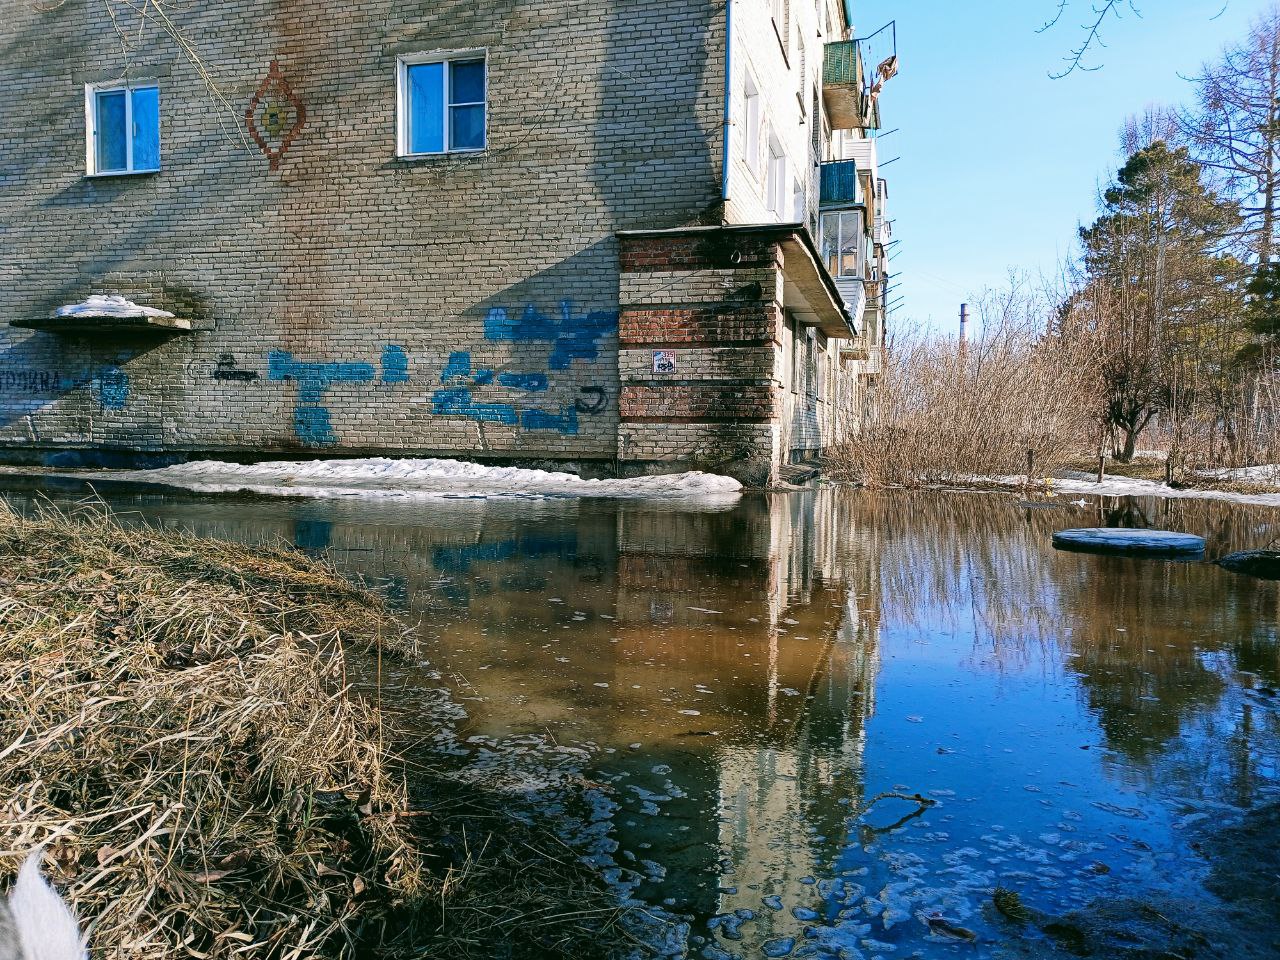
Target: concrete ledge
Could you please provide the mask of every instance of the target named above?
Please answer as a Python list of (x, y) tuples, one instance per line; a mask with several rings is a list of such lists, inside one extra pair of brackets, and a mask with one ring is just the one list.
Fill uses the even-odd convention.
[(61, 316), (32, 319), (22, 319), (11, 321), (9, 326), (59, 334), (67, 334), (79, 336), (108, 336), (113, 334), (147, 332), (165, 335), (189, 333), (193, 330), (192, 321), (183, 318), (146, 316), (119, 317)]

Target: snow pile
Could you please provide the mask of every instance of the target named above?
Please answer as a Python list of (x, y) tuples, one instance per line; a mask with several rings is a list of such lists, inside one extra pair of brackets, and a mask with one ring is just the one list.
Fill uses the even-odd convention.
[(1280, 464), (1269, 464), (1249, 467), (1217, 469), (1198, 471), (1197, 475), (1208, 478), (1262, 484), (1271, 484), (1280, 486)]
[(147, 317), (173, 319), (175, 315), (165, 311), (139, 305), (117, 295), (94, 295), (81, 303), (62, 306), (53, 311), (51, 317), (120, 318), (138, 318)]
[(567, 473), (509, 467), (495, 467), (448, 459), (406, 459), (370, 458), (360, 459), (270, 462), (246, 465), (215, 461), (199, 461), (158, 469), (117, 473), (116, 478), (175, 485), (198, 492), (226, 492), (245, 491), (265, 494), (322, 497), (357, 496), (418, 497), (471, 497), (504, 496), (643, 498), (713, 498), (736, 497), (743, 486), (733, 478), (699, 472), (628, 479), (591, 480)]
[[(1084, 473), (1069, 471), (1064, 477), (1051, 479), (1053, 493), (1061, 494), (1076, 494), (1114, 496), (1211, 499), (1280, 508), (1280, 493), (1246, 494), (1207, 489), (1170, 487), (1162, 483), (1140, 479), (1120, 477), (1108, 477), (1100, 484)], [(1021, 476), (989, 477), (989, 482), (1008, 488), (1022, 488), (1025, 484), (1025, 477)], [(1033, 483), (1038, 486), (1044, 483), (1038, 478)]]

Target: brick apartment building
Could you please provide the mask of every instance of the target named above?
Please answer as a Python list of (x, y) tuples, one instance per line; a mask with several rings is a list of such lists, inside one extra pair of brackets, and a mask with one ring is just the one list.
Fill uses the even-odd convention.
[[(0, 459), (51, 463), (388, 454), (563, 462), (607, 473), (712, 468), (764, 483), (785, 463), (820, 452), (856, 422), (873, 391), (884, 327), (885, 188), (876, 171), (877, 105), (844, 0), (237, 0), (166, 6), (173, 30), (113, 0), (9, 1), (0, 31)], [(118, 308), (114, 316), (54, 315), (58, 308), (108, 294), (148, 309)]]

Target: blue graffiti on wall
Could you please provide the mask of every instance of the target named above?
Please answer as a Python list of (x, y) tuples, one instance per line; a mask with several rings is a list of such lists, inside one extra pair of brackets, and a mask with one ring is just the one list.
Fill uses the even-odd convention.
[(298, 385), (297, 399), (294, 411), (294, 427), (299, 439), (306, 443), (320, 446), (337, 444), (338, 438), (333, 429), (328, 409), (321, 404), (331, 384), (347, 382), (371, 382), (375, 376), (374, 365), (367, 363), (303, 362), (295, 360), (291, 352), (271, 351), (268, 357), (268, 379), (272, 381), (296, 381)]
[(409, 381), (408, 364), (408, 356), (403, 348), (396, 345), (386, 345), (382, 351), (381, 364), (381, 383), (404, 383)]
[(466, 379), (472, 377), (472, 370), (471, 355), (469, 351), (458, 351), (451, 353), (440, 378), (441, 383), (448, 383), (452, 380), (459, 379)]
[(121, 410), (126, 406), (129, 394), (129, 379), (127, 374), (118, 367), (111, 366), (106, 368), (95, 378), (96, 390), (100, 403), (105, 409), (114, 410)]
[(120, 366), (110, 364), (94, 368), (82, 368), (76, 373), (67, 373), (58, 370), (0, 369), (0, 392), (21, 397), (15, 401), (6, 396), (6, 406), (35, 411), (46, 405), (47, 401), (60, 394), (87, 387), (92, 397), (106, 410), (123, 410), (127, 405), (130, 392), (130, 378)]
[(433, 412), (439, 415), (453, 415), (464, 416), (477, 422), (492, 422), (513, 425), (519, 423), (519, 414), (513, 405), (501, 403), (481, 403), (474, 400), (471, 389), (463, 387), (437, 391), (433, 396)]
[[(369, 383), (375, 380), (377, 372), (373, 364), (362, 362), (306, 362), (296, 360), (292, 353), (285, 351), (271, 351), (268, 356), (268, 379), (273, 382), (292, 381), (298, 384), (296, 403), (294, 410), (294, 429), (300, 440), (308, 445), (331, 446), (338, 442), (328, 409), (323, 402), (328, 389), (335, 383)], [(387, 345), (382, 349), (379, 380), (384, 384), (399, 384), (409, 382), (409, 359), (404, 349), (396, 345)]]
[(577, 412), (573, 405), (561, 407), (561, 412), (557, 415), (538, 409), (527, 409), (522, 412), (521, 426), (527, 430), (554, 430), (569, 436), (577, 435), (579, 431), (579, 424)]
[(503, 307), (492, 308), (486, 317), (484, 325), (485, 338), (490, 341), (509, 342), (547, 341), (554, 344), (547, 364), (550, 370), (567, 370), (574, 359), (593, 361), (598, 357), (600, 339), (618, 329), (618, 314), (611, 311), (591, 311), (575, 316), (572, 301), (567, 299), (560, 302), (560, 317), (554, 318), (543, 313), (532, 303), (528, 303), (518, 316), (513, 316)]
[[(496, 373), (490, 369), (474, 370), (470, 351), (455, 351), (450, 354), (439, 381), (446, 386), (433, 394), (433, 412), (438, 415), (464, 416), (474, 421), (518, 425), (529, 430), (554, 430), (566, 435), (577, 435), (579, 428), (577, 412), (573, 406), (563, 407), (558, 415), (537, 409), (519, 409), (512, 403), (482, 403), (475, 400), (471, 386), (493, 384)], [(532, 392), (541, 392), (548, 389), (549, 383), (545, 373), (504, 372), (497, 375), (497, 382), (504, 387)]]
[(498, 378), (499, 384), (506, 387), (531, 392), (547, 391), (549, 385), (547, 375), (539, 373), (501, 373)]

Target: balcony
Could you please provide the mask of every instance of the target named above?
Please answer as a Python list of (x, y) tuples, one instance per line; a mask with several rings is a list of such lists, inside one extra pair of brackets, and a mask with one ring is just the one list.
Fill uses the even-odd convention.
[(856, 161), (850, 160), (833, 161), (820, 164), (820, 207), (847, 207), (862, 204), (862, 194), (858, 169)]
[(834, 129), (854, 129), (867, 126), (864, 104), (864, 92), (866, 88), (863, 59), (860, 45), (855, 41), (840, 41), (825, 44), (823, 78), (823, 95), (828, 115)]

